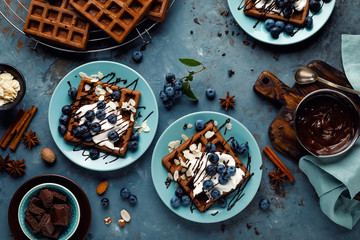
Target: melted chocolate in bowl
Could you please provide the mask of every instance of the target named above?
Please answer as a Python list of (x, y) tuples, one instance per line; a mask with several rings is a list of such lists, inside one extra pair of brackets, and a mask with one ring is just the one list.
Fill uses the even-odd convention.
[(310, 152), (317, 156), (334, 156), (343, 152), (350, 148), (358, 137), (359, 119), (359, 114), (351, 100), (339, 92), (330, 90), (320, 90), (313, 94), (307, 96), (299, 105), (296, 111), (295, 124), (295, 128), (297, 136), (302, 145)]

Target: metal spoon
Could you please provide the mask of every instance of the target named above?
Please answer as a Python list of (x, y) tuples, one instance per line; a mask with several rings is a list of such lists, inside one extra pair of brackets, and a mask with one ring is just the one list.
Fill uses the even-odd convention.
[(345, 91), (356, 94), (360, 95), (360, 91), (357, 91), (353, 89), (336, 84), (324, 79), (319, 77), (314, 71), (307, 67), (300, 67), (300, 68), (296, 70), (294, 77), (295, 77), (295, 81), (299, 84), (308, 84), (313, 83), (317, 81), (319, 81), (332, 87)]

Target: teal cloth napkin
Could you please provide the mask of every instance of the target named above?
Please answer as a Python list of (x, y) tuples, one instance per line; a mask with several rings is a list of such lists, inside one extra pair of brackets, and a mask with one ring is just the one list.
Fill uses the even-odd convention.
[[(340, 156), (323, 160), (310, 155), (302, 157), (299, 162), (299, 167), (307, 176), (310, 182), (313, 186), (319, 197), (320, 208), (330, 219), (339, 225), (349, 229), (353, 227), (360, 218), (360, 202), (352, 198), (360, 191), (360, 142), (358, 141), (348, 152)], [(342, 35), (342, 60), (345, 73), (349, 81), (355, 89), (360, 89), (360, 35)]]

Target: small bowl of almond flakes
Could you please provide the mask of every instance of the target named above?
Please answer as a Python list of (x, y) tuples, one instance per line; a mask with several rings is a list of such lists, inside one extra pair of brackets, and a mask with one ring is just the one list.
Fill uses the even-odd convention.
[(9, 110), (15, 107), (20, 103), (24, 96), (26, 91), (26, 86), (24, 77), (20, 71), (11, 65), (0, 63), (0, 111)]

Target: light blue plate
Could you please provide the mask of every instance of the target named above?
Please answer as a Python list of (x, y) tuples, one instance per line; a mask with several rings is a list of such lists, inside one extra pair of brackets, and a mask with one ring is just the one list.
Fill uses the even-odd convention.
[[(161, 199), (168, 208), (178, 215), (190, 221), (202, 223), (213, 223), (223, 221), (236, 215), (242, 211), (251, 201), (255, 195), (260, 185), (262, 174), (261, 165), (262, 167), (262, 160), (260, 151), (256, 141), (246, 127), (232, 117), (216, 112), (197, 112), (185, 116), (179, 119), (169, 126), (160, 137), (156, 145), (153, 153), (151, 169), (153, 182), (156, 190)], [(190, 137), (196, 133), (195, 127), (189, 129), (183, 130), (183, 126), (190, 123), (194, 125), (195, 121), (199, 119), (206, 121), (212, 119), (217, 121), (220, 127), (229, 118), (233, 128), (224, 135), (225, 127), (220, 130), (225, 139), (233, 137), (241, 143), (248, 142), (249, 146), (249, 151), (251, 158), (251, 171), (254, 175), (247, 184), (244, 191), (244, 195), (229, 212), (226, 208), (219, 208), (216, 203), (206, 212), (202, 213), (195, 209), (192, 213), (189, 207), (181, 206), (175, 210), (170, 204), (170, 199), (175, 195), (175, 185), (173, 181), (167, 189), (165, 184), (168, 174), (167, 170), (162, 166), (162, 158), (169, 154), (168, 147), (168, 143), (174, 140), (181, 140), (181, 134), (185, 134), (186, 136)], [(248, 161), (247, 157), (239, 156), (246, 167)], [(235, 191), (227, 197), (228, 201), (235, 195)], [(219, 212), (213, 217), (216, 212)]]
[(244, 14), (243, 9), (238, 10), (239, 5), (242, 0), (227, 0), (231, 12), (236, 21), (243, 30), (248, 34), (254, 38), (262, 42), (274, 45), (288, 45), (297, 43), (302, 41), (310, 37), (320, 30), (327, 21), (331, 15), (335, 6), (336, 0), (333, 0), (329, 3), (324, 3), (323, 7), (313, 18), (313, 25), (312, 29), (303, 28), (292, 37), (287, 34), (281, 33), (278, 39), (271, 38), (270, 32), (266, 30), (263, 21), (258, 24), (256, 28), (253, 28), (254, 24), (259, 20), (249, 17)]
[[(50, 130), (53, 138), (55, 142), (64, 155), (72, 161), (80, 166), (91, 170), (102, 171), (109, 171), (122, 168), (132, 163), (142, 156), (142, 155), (149, 147), (155, 135), (157, 128), (159, 115), (157, 101), (151, 88), (143, 77), (131, 68), (119, 63), (107, 61), (95, 61), (80, 66), (69, 72), (59, 83), (54, 92), (49, 105), (49, 117), (48, 115)], [(114, 71), (117, 77), (121, 77), (121, 79), (127, 79), (129, 84), (138, 78), (139, 79), (136, 90), (142, 93), (139, 106), (146, 106), (146, 109), (141, 108), (137, 111), (140, 111), (142, 116), (136, 120), (140, 125), (145, 118), (153, 111), (147, 120), (147, 123), (150, 128), (150, 132), (146, 133), (144, 132), (140, 134), (138, 149), (134, 152), (128, 151), (125, 157), (112, 161), (117, 157), (110, 155), (104, 159), (101, 154), (99, 159), (95, 160), (87, 159), (82, 155), (83, 151), (73, 151), (75, 146), (64, 141), (63, 137), (58, 133), (59, 118), (62, 114), (61, 110), (64, 105), (71, 104), (71, 100), (67, 93), (69, 88), (68, 81), (70, 81), (73, 86), (77, 88), (81, 79), (78, 72), (84, 72), (89, 76), (94, 74), (98, 74), (99, 70), (104, 76)], [(120, 86), (126, 86), (123, 82), (118, 84)]]
[(18, 215), (19, 223), (21, 228), (26, 236), (30, 239), (38, 239), (40, 240), (45, 239), (49, 239), (36, 234), (31, 231), (29, 226), (25, 222), (25, 212), (32, 197), (37, 196), (42, 189), (48, 189), (56, 191), (68, 197), (68, 203), (71, 208), (71, 215), (70, 224), (62, 233), (59, 238), (61, 240), (69, 239), (73, 234), (76, 230), (79, 224), (80, 218), (80, 208), (77, 200), (71, 191), (64, 187), (58, 184), (52, 183), (45, 183), (36, 186), (28, 191), (24, 196), (21, 201), (19, 206)]

